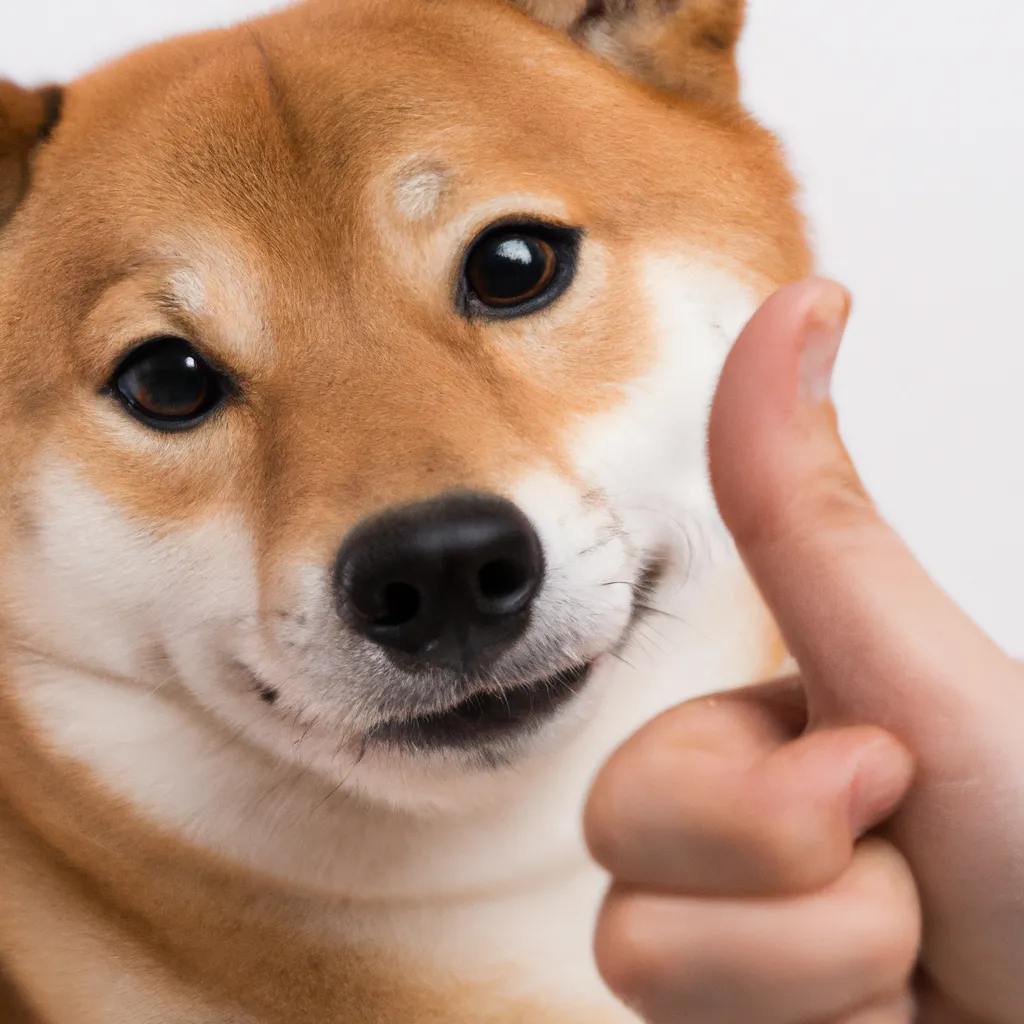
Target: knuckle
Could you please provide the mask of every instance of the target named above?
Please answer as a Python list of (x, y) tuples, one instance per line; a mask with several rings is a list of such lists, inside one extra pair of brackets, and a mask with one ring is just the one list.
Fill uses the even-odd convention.
[(874, 507), (851, 463), (845, 461), (833, 462), (808, 478), (797, 492), (797, 499), (814, 512), (815, 518), (831, 525), (844, 526), (860, 526), (875, 519)]
[(826, 533), (832, 538), (860, 538), (866, 531), (872, 536), (880, 521), (874, 506), (851, 467), (832, 466), (805, 478), (792, 491), (766, 528), (772, 532), (771, 540), (798, 543), (806, 542), (808, 529)]
[(761, 892), (796, 895), (817, 891), (837, 881), (848, 868), (853, 854), (853, 843), (845, 809), (827, 793), (819, 792), (804, 779), (794, 777), (792, 766), (773, 766), (769, 763), (762, 770), (752, 773), (755, 777), (745, 791), (731, 823), (731, 837), (735, 848), (743, 850), (753, 873), (762, 879)]
[(788, 817), (781, 816), (765, 834), (760, 847), (753, 850), (766, 876), (772, 878), (774, 889), (783, 894), (809, 893), (831, 884), (843, 871), (850, 859), (850, 845), (848, 834), (841, 828), (831, 827), (830, 822), (794, 813)]
[(744, 517), (729, 527), (742, 548), (770, 548), (781, 543), (801, 542), (806, 536), (808, 526), (840, 534), (853, 533), (878, 522), (877, 512), (852, 465), (845, 461), (832, 461), (825, 463), (798, 478), (789, 489), (758, 508), (758, 515)]
[(675, 921), (671, 935), (667, 935), (659, 914), (652, 912), (652, 897), (643, 897), (621, 890), (613, 890), (602, 909), (595, 934), (594, 953), (599, 973), (613, 993), (628, 1001), (641, 999), (663, 988), (670, 977), (674, 989), (682, 985), (688, 959), (686, 934)]

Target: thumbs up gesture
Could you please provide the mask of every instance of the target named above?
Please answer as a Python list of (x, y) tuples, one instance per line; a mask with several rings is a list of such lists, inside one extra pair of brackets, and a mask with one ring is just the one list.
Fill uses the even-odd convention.
[(709, 427), (712, 477), (722, 513), (799, 666), (799, 677), (688, 703), (661, 716), (616, 752), (595, 783), (586, 814), (591, 851), (615, 879), (597, 925), (597, 965), (611, 988), (651, 1024), (1017, 1024), (1024, 1022), (1024, 671), (983, 634), (928, 577), (868, 499), (839, 437), (828, 385), (850, 305), (844, 290), (815, 279), (786, 289), (763, 305), (734, 347), (723, 374)]

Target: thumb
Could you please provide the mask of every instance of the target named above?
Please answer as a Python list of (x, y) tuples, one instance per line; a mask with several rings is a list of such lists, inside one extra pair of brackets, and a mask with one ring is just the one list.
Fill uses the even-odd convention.
[(1022, 856), (1020, 723), (1024, 717), (1024, 675), (935, 585), (872, 506), (840, 440), (827, 386), (848, 310), (847, 294), (831, 283), (812, 281), (788, 288), (769, 301), (749, 324), (728, 359), (711, 416), (710, 443), (712, 476), (723, 516), (802, 670), (812, 725), (879, 725), (902, 740), (916, 761), (915, 785), (888, 828), (915, 873), (927, 922), (921, 963), (940, 989), (987, 1021), (1018, 1021), (1024, 1000), (1018, 952), (1024, 947), (1024, 863)]
[(723, 516), (803, 672), (813, 718), (834, 724), (869, 723), (888, 727), (922, 757), (927, 747), (944, 748), (941, 721), (962, 736), (965, 717), (990, 723), (993, 709), (1020, 701), (1020, 687), (1007, 658), (932, 581), (871, 504), (840, 438), (828, 386), (849, 310), (849, 296), (838, 284), (812, 279), (782, 290), (762, 307), (739, 338), (727, 362), (712, 411), (709, 436), (712, 479)]

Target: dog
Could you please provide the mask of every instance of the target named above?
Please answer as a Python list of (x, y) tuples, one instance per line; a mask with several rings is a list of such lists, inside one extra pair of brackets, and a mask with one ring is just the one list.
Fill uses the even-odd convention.
[(728, 347), (762, 300), (812, 267), (795, 185), (776, 140), (741, 107), (735, 57), (743, 0), (311, 0), (241, 25), (146, 47), (65, 87), (0, 89), (0, 501), (0, 1021), (44, 1024), (613, 1024), (637, 1019), (605, 992), (592, 959), (591, 933), (607, 880), (588, 858), (580, 822), (590, 781), (614, 748), (651, 717), (682, 700), (774, 675), (786, 652), (717, 515), (706, 466), (706, 417)]

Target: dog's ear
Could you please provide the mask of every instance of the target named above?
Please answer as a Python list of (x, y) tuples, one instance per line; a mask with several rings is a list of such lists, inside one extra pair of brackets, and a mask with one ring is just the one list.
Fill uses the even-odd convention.
[(726, 107), (739, 101), (739, 84), (734, 51), (744, 23), (746, 0), (511, 0), (534, 18), (569, 34), (581, 44), (660, 89)]
[(55, 87), (25, 89), (8, 82), (0, 81), (0, 229), (7, 222), (28, 189), (33, 154), (39, 144), (47, 139), (59, 120), (62, 101), (62, 91)]

